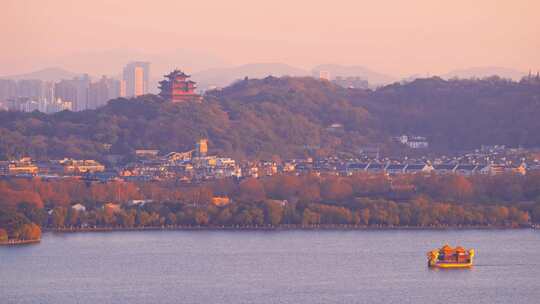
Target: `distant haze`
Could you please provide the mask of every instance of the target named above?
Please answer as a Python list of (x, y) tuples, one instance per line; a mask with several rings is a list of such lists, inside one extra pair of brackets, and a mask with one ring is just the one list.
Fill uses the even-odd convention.
[(464, 1), (400, 0), (364, 1), (360, 0), (310, 1), (305, 0), (291, 1), (278, 0), (270, 1), (236, 0), (222, 1), (199, 0), (195, 1), (159, 0), (154, 1), (110, 0), (77, 1), (69, 0), (3, 0), (0, 12), (0, 75), (22, 74), (49, 67), (59, 67), (76, 73), (105, 74), (112, 75), (119, 74), (123, 65), (132, 60), (146, 60), (152, 62), (153, 77), (175, 67), (183, 68), (192, 73), (253, 63), (277, 62), (308, 71), (321, 64), (364, 67), (384, 77), (402, 78), (412, 75), (450, 75), (457, 70), (465, 71), (473, 67), (500, 67), (520, 72), (540, 70), (540, 17), (540, 1), (530, 0), (499, 1), (487, 0)]

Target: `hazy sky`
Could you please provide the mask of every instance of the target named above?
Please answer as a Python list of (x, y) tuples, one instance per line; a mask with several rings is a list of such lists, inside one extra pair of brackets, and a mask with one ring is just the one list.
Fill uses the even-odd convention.
[[(365, 66), (377, 71), (397, 76), (406, 76), (412, 74), (443, 73), (453, 69), (481, 66), (504, 66), (524, 71), (540, 69), (540, 0), (454, 0), (448, 1), (426, 0), (328, 1), (306, 0), (212, 0), (90, 0), (0, 0), (0, 75), (26, 72), (52, 65), (66, 63), (70, 69), (85, 68), (85, 62), (77, 62), (78, 54), (103, 54), (113, 50), (131, 50), (143, 54), (167, 54), (181, 49), (193, 55), (186, 60), (198, 61), (193, 68), (205, 68), (216, 64), (231, 65), (258, 62), (281, 62), (305, 68), (324, 63), (333, 63)], [(118, 62), (117, 67), (108, 62), (103, 64), (104, 73), (121, 67), (126, 62)], [(91, 59), (85, 59), (87, 65), (95, 65)]]

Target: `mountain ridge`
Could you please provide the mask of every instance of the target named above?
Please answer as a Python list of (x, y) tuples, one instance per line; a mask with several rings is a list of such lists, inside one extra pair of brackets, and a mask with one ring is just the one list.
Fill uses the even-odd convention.
[(71, 79), (79, 75), (82, 75), (82, 73), (77, 73), (58, 67), (50, 67), (41, 69), (31, 72), (21, 74), (1, 76), (0, 79), (4, 79), (17, 80), (27, 79), (47, 81), (59, 81), (65, 79)]
[(498, 76), (504, 78), (511, 79), (517, 81), (526, 75), (526, 73), (512, 68), (493, 66), (482, 66), (478, 67), (472, 67), (461, 69), (457, 69), (441, 75), (441, 78), (447, 79), (456, 78), (466, 79), (475, 78), (484, 78), (492, 76)]

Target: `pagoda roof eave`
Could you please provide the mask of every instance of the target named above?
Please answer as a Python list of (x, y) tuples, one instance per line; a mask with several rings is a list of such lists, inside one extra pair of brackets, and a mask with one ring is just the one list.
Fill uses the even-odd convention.
[(180, 76), (180, 77), (184, 77), (188, 78), (191, 77), (190, 75), (186, 74), (183, 72), (179, 70), (176, 70), (168, 74), (164, 75), (164, 77), (168, 78), (172, 78)]

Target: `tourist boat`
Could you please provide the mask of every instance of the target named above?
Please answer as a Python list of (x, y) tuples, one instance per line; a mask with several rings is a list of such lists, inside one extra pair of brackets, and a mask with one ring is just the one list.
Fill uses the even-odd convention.
[(427, 253), (428, 259), (428, 266), (436, 268), (470, 268), (473, 264), (473, 259), (475, 254), (474, 249), (467, 250), (462, 247), (453, 248), (446, 244), (442, 248), (433, 250)]

